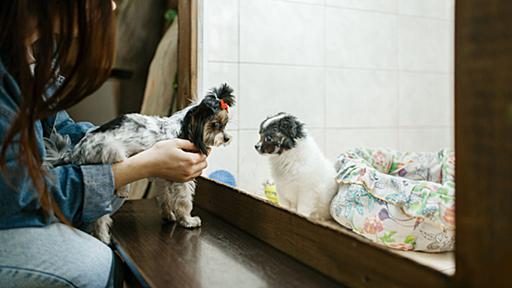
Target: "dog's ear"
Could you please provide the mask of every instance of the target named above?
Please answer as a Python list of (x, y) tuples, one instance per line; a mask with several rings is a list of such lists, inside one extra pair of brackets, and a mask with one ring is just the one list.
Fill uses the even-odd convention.
[(304, 124), (299, 121), (296, 117), (292, 116), (287, 116), (280, 120), (279, 124), (279, 128), (281, 132), (291, 138), (295, 139), (304, 137), (304, 129), (303, 131)]
[(222, 83), (219, 87), (215, 87), (211, 89), (207, 96), (211, 96), (219, 100), (222, 100), (230, 107), (234, 106), (235, 102), (235, 97), (232, 93), (235, 91), (226, 83)]
[(279, 127), (281, 131), (286, 132), (293, 132), (294, 126), (290, 118), (288, 116), (287, 118), (283, 118), (279, 123)]
[(208, 95), (204, 97), (199, 106), (202, 106), (201, 110), (202, 109), (210, 109), (212, 114), (217, 112), (220, 108), (218, 100), (213, 96), (209, 95)]
[(192, 127), (191, 142), (195, 144), (195, 146), (199, 149), (202, 154), (207, 155), (208, 155), (208, 148), (204, 142), (203, 136), (204, 126), (206, 123), (206, 118), (202, 117), (197, 117), (196, 122)]
[(204, 105), (200, 104), (190, 109), (185, 116), (183, 120), (181, 130), (178, 136), (179, 138), (188, 140), (192, 142), (199, 149), (201, 153), (207, 155), (208, 153), (208, 148), (204, 142), (203, 134), (204, 128), (208, 119), (213, 113), (212, 109), (208, 105)]
[(282, 139), (282, 144), (281, 142), (279, 146), (280, 148), (278, 153), (280, 154), (284, 151), (282, 150), (287, 150), (291, 149), (295, 146), (297, 142), (292, 138), (286, 137)]

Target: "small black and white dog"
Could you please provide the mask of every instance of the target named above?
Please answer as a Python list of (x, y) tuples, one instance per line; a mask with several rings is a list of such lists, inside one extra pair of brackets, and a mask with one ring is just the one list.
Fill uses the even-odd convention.
[(330, 203), (337, 190), (337, 184), (335, 180), (336, 172), (333, 164), (326, 159), (314, 140), (308, 133), (303, 124), (294, 116), (281, 112), (264, 120), (260, 126), (260, 140), (254, 147), (260, 154), (269, 155), (272, 175), (275, 181), (280, 205), (304, 216), (320, 220), (330, 219)]
[[(231, 137), (224, 131), (229, 119), (228, 108), (234, 105), (233, 89), (226, 84), (222, 84), (219, 88), (214, 88), (206, 95), (202, 101), (195, 103), (169, 117), (160, 117), (137, 114), (130, 114), (124, 115), (90, 131), (71, 149), (69, 145), (69, 140), (57, 134), (53, 139), (46, 139), (48, 155), (45, 161), (52, 166), (56, 166), (68, 163), (80, 165), (84, 164), (115, 163), (120, 162), (133, 155), (148, 149), (159, 141), (178, 138), (190, 140), (204, 154), (208, 154), (208, 147), (226, 145), (230, 142)], [(174, 183), (161, 179), (155, 179), (154, 183), (162, 194), (157, 198), (160, 204), (162, 218), (177, 222), (182, 226), (189, 228), (199, 227), (201, 223), (200, 217), (191, 217), (193, 195), (195, 190), (195, 182)], [(110, 233), (109, 229), (112, 222), (110, 215), (106, 215), (95, 221), (92, 234), (105, 243), (110, 243)], [(120, 196), (125, 197), (129, 191), (128, 187), (123, 187), (115, 192)]]

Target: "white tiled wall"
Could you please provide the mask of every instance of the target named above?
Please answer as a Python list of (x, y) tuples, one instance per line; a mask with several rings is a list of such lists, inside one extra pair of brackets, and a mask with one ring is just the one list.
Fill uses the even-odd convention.
[(313, 128), (322, 128), (324, 125), (324, 120), (325, 108), (323, 104), (325, 84), (324, 69), (320, 67), (309, 67), (278, 65), (244, 64), (240, 64), (240, 76), (239, 105), (240, 117), (239, 124), (241, 129), (256, 129), (266, 116), (285, 110), (293, 114)]
[(375, 69), (396, 69), (397, 65), (398, 52), (397, 33), (397, 15), (379, 12), (357, 10), (341, 8), (326, 7), (326, 17), (325, 21), (326, 37), (325, 48), (326, 66)]
[(266, 116), (282, 111), (292, 112), (305, 123), (328, 158), (334, 160), (337, 154), (352, 147), (384, 147), (412, 151), (429, 151), (453, 146), (453, 24), (454, 0), (208, 0), (204, 2), (204, 56), (203, 87), (208, 88), (226, 81), (234, 87), (238, 97), (237, 107), (232, 110), (233, 120), (227, 130), (235, 137), (231, 146), (213, 151), (205, 176), (218, 169), (228, 170), (235, 176), (239, 187), (250, 192), (262, 195), (262, 183), (271, 177), (267, 160), (255, 152), (254, 145), (258, 139), (258, 125)]

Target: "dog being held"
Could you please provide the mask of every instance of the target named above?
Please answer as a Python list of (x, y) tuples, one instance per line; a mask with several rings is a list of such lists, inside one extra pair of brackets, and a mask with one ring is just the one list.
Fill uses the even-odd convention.
[[(201, 153), (208, 154), (209, 147), (214, 146), (227, 145), (232, 138), (224, 131), (229, 119), (228, 108), (234, 105), (233, 89), (223, 83), (220, 87), (212, 89), (201, 101), (193, 104), (169, 117), (160, 117), (137, 114), (130, 114), (124, 115), (90, 131), (72, 148), (69, 147), (69, 139), (54, 133), (51, 139), (45, 139), (48, 154), (45, 160), (49, 165), (54, 166), (70, 163), (79, 165), (88, 164), (113, 163), (121, 162), (131, 156), (150, 148), (159, 141), (178, 138), (189, 140), (196, 146)], [(160, 194), (157, 198), (160, 205), (162, 218), (167, 220), (176, 221), (182, 226), (188, 228), (200, 227), (201, 223), (201, 218), (191, 216), (193, 196), (195, 189), (195, 182), (175, 183), (161, 179), (153, 179)], [(92, 234), (105, 243), (110, 243), (110, 233), (109, 229), (112, 222), (110, 215), (104, 215), (94, 223)], [(117, 196), (126, 197), (128, 192), (128, 186), (116, 190)]]
[(330, 203), (337, 190), (337, 184), (335, 180), (336, 172), (333, 164), (326, 159), (312, 137), (308, 133), (303, 124), (295, 117), (289, 114), (281, 112), (263, 121), (260, 126), (260, 141), (254, 146), (260, 154), (269, 155), (272, 175), (276, 184), (280, 205), (304, 216), (320, 220), (330, 219)]

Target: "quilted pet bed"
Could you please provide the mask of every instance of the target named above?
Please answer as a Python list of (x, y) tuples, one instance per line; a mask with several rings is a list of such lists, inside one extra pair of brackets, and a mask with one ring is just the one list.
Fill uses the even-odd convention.
[(384, 149), (354, 149), (340, 155), (336, 162), (337, 178), (339, 189), (331, 204), (331, 215), (337, 222), (374, 242), (394, 249), (434, 252), (453, 251), (455, 240), (455, 214), (454, 155), (453, 151), (445, 149), (435, 153), (405, 153)]

